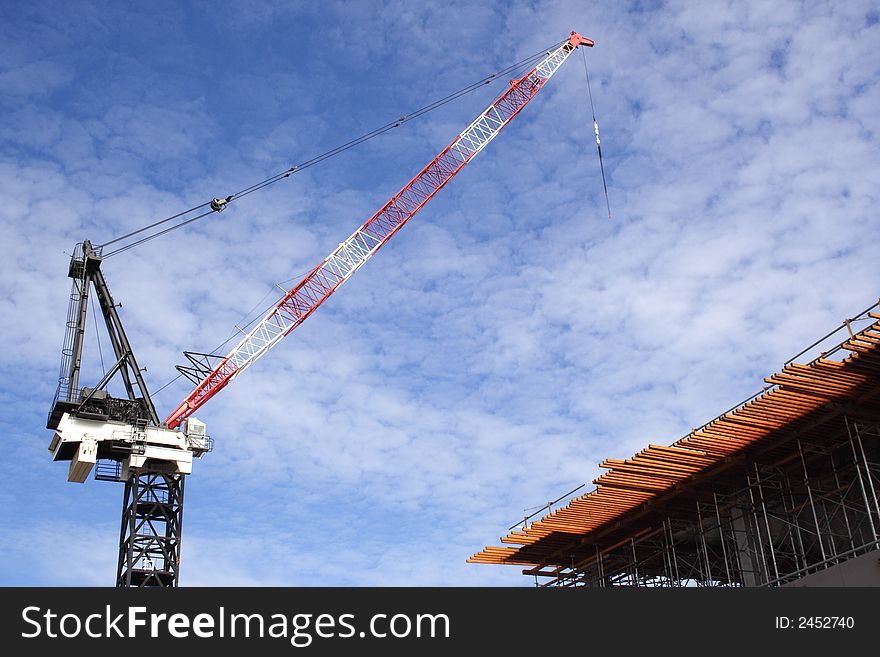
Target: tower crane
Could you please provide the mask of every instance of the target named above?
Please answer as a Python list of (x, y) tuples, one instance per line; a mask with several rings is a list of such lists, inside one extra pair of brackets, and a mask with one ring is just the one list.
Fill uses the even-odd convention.
[[(515, 118), (573, 52), (580, 46), (592, 47), (595, 42), (574, 32), (524, 75), (516, 79), (447, 146), (366, 221), (285, 294), (226, 355), (184, 351), (190, 365), (176, 367), (196, 386), (164, 421), (160, 421), (101, 270), (102, 252), (88, 241), (78, 244), (70, 262), (69, 277), (73, 279), (58, 387), (46, 427), (54, 431), (49, 447), (54, 461), (70, 461), (68, 481), (83, 483), (94, 469), (96, 478), (125, 483), (116, 586), (177, 586), (179, 575), (184, 479), (191, 472), (193, 460), (210, 451), (213, 445), (204, 424), (194, 417), (195, 412), (302, 323), (407, 223), (417, 212)], [(89, 298), (93, 287), (117, 361), (95, 386), (81, 388), (79, 383)], [(113, 398), (105, 389), (112, 378), (119, 375), (128, 398)], [(211, 210), (220, 212), (232, 197), (212, 201)], [(102, 469), (98, 462), (110, 463)]]

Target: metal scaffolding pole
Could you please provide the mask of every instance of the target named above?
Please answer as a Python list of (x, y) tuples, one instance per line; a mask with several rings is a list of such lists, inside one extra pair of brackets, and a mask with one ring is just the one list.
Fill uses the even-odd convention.
[[(857, 423), (851, 422), (849, 418), (845, 418), (848, 433), (855, 461), (856, 471), (857, 472), (870, 521), (870, 524), (874, 539), (878, 539), (877, 529), (873, 519), (872, 514), (864, 481), (862, 479), (861, 467), (864, 466), (865, 476), (871, 495), (873, 499), (874, 511), (880, 521), (880, 507), (873, 481), (871, 469), (866, 456)], [(861, 465), (859, 464), (859, 455), (862, 461)], [(855, 446), (858, 445), (858, 454)]]
[[(799, 514), (795, 500), (790, 478), (786, 475), (784, 478), (784, 490), (788, 492), (791, 509), (789, 510), (786, 503), (784, 494), (783, 492), (782, 501), (786, 512), (792, 520), (792, 523), (795, 529), (792, 540), (793, 550), (795, 557), (796, 569), (802, 567), (806, 567), (807, 563), (806, 553), (801, 530)], [(794, 536), (798, 537), (795, 545)]]
[(834, 461), (833, 455), (830, 455), (830, 459), (831, 467), (836, 489), (839, 499), (840, 507), (842, 512), (851, 550), (856, 548), (853, 530), (846, 507), (846, 493), (849, 489), (848, 485), (845, 490), (841, 483), (838, 471)]
[(716, 519), (718, 524), (719, 540), (721, 544), (726, 577), (729, 585), (733, 582), (730, 571), (727, 552), (719, 506), (717, 493), (713, 493), (713, 501), (715, 509)]
[(698, 501), (697, 506), (698, 529), (700, 541), (705, 561), (705, 571), (703, 579), (706, 586), (712, 580), (712, 575), (708, 549), (705, 538), (705, 529)]
[[(764, 523), (767, 534), (767, 543), (771, 558), (775, 578), (779, 578), (779, 572), (776, 559), (775, 548), (768, 517), (766, 505), (761, 484), (759, 471), (757, 463), (754, 464), (755, 476), (755, 484), (758, 494), (758, 500), (760, 504), (764, 518)], [(760, 532), (758, 532), (758, 538), (760, 543)], [(766, 571), (766, 555), (765, 558), (765, 573)]]
[(804, 484), (806, 490), (811, 511), (816, 529), (816, 533), (823, 563), (827, 560), (824, 544), (822, 540), (822, 532), (819, 523), (815, 507), (807, 469), (801, 441), (799, 439), (797, 442), (799, 454), (803, 468)]

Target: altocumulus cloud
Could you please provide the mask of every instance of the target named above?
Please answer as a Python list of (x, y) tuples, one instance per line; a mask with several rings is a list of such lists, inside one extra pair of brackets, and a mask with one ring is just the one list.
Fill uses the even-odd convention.
[[(65, 250), (84, 237), (102, 240), (248, 184), (524, 57), (576, 29), (598, 41), (588, 56), (606, 157), (614, 219), (605, 218), (582, 65), (571, 60), (524, 113), (324, 308), (200, 413), (219, 445), (188, 482), (183, 584), (527, 584), (517, 571), (469, 566), (463, 561), (532, 507), (594, 477), (602, 457), (625, 457), (646, 443), (670, 441), (749, 394), (793, 352), (878, 296), (872, 273), (878, 182), (878, 14), (870, 3), (584, 3), (559, 0), (531, 4), (445, 2), (443, 10), (397, 2), (322, 4), (320, 9), (259, 2), (232, 26), (223, 3), (197, 15), (175, 4), (147, 9), (6, 6), (0, 22), (0, 173), (5, 257), (0, 259), (3, 427), (13, 456), (3, 463), (2, 518), (3, 583), (111, 584), (120, 492), (108, 485), (72, 486), (46, 457), (43, 419), (52, 395), (68, 291)], [(274, 283), (306, 272), (455, 135), (489, 99), (494, 88), (246, 200), (210, 221), (107, 261), (106, 272), (153, 388), (170, 381), (181, 350), (213, 348)], [(188, 389), (179, 381), (156, 398), (168, 411)], [(55, 548), (58, 534), (83, 566), (72, 571)], [(96, 344), (90, 343), (90, 366), (97, 368)]]

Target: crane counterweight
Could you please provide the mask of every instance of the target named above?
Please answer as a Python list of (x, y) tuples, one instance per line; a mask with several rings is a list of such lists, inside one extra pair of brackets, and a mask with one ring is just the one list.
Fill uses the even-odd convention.
[(70, 461), (68, 481), (79, 483), (85, 482), (99, 458), (121, 463), (120, 480), (127, 480), (132, 471), (146, 470), (181, 475), (191, 474), (193, 456), (198, 457), (211, 450), (211, 442), (205, 431), (205, 424), (193, 418), (189, 419), (185, 431), (142, 425), (134, 425), (120, 421), (90, 419), (64, 413), (58, 423), (49, 446), (54, 461)]

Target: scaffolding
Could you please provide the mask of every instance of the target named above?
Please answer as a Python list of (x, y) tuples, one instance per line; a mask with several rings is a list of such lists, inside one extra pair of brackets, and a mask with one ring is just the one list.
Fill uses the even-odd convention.
[[(667, 446), (651, 444), (629, 459), (608, 459), (599, 464), (608, 471), (592, 481), (597, 487), (558, 509), (531, 523), (529, 515), (500, 540), (507, 546), (488, 546), (468, 559), (470, 563), (519, 565), (543, 587), (732, 587), (785, 586), (818, 572), (829, 571), (820, 579), (842, 576), (843, 569), (854, 574), (853, 565), (872, 563), (868, 553), (880, 554), (880, 314), (873, 312), (879, 302), (843, 324), (849, 337), (804, 365), (790, 359), (781, 371), (765, 379), (766, 386), (753, 396)], [(800, 357), (834, 335), (833, 331), (794, 357)], [(867, 321), (871, 324), (855, 333), (850, 325), (854, 321)], [(859, 577), (879, 578), (880, 572), (859, 570)]]
[(691, 507), (672, 510), (648, 531), (609, 548), (593, 544), (591, 556), (561, 569), (545, 586), (578, 587), (626, 586), (631, 587), (734, 587), (779, 586), (840, 563), (858, 555), (880, 549), (880, 507), (877, 494), (880, 487), (880, 425), (845, 417), (846, 432), (822, 443), (795, 440), (792, 451), (779, 462), (752, 462), (745, 468), (739, 486), (727, 485), (697, 498)]

